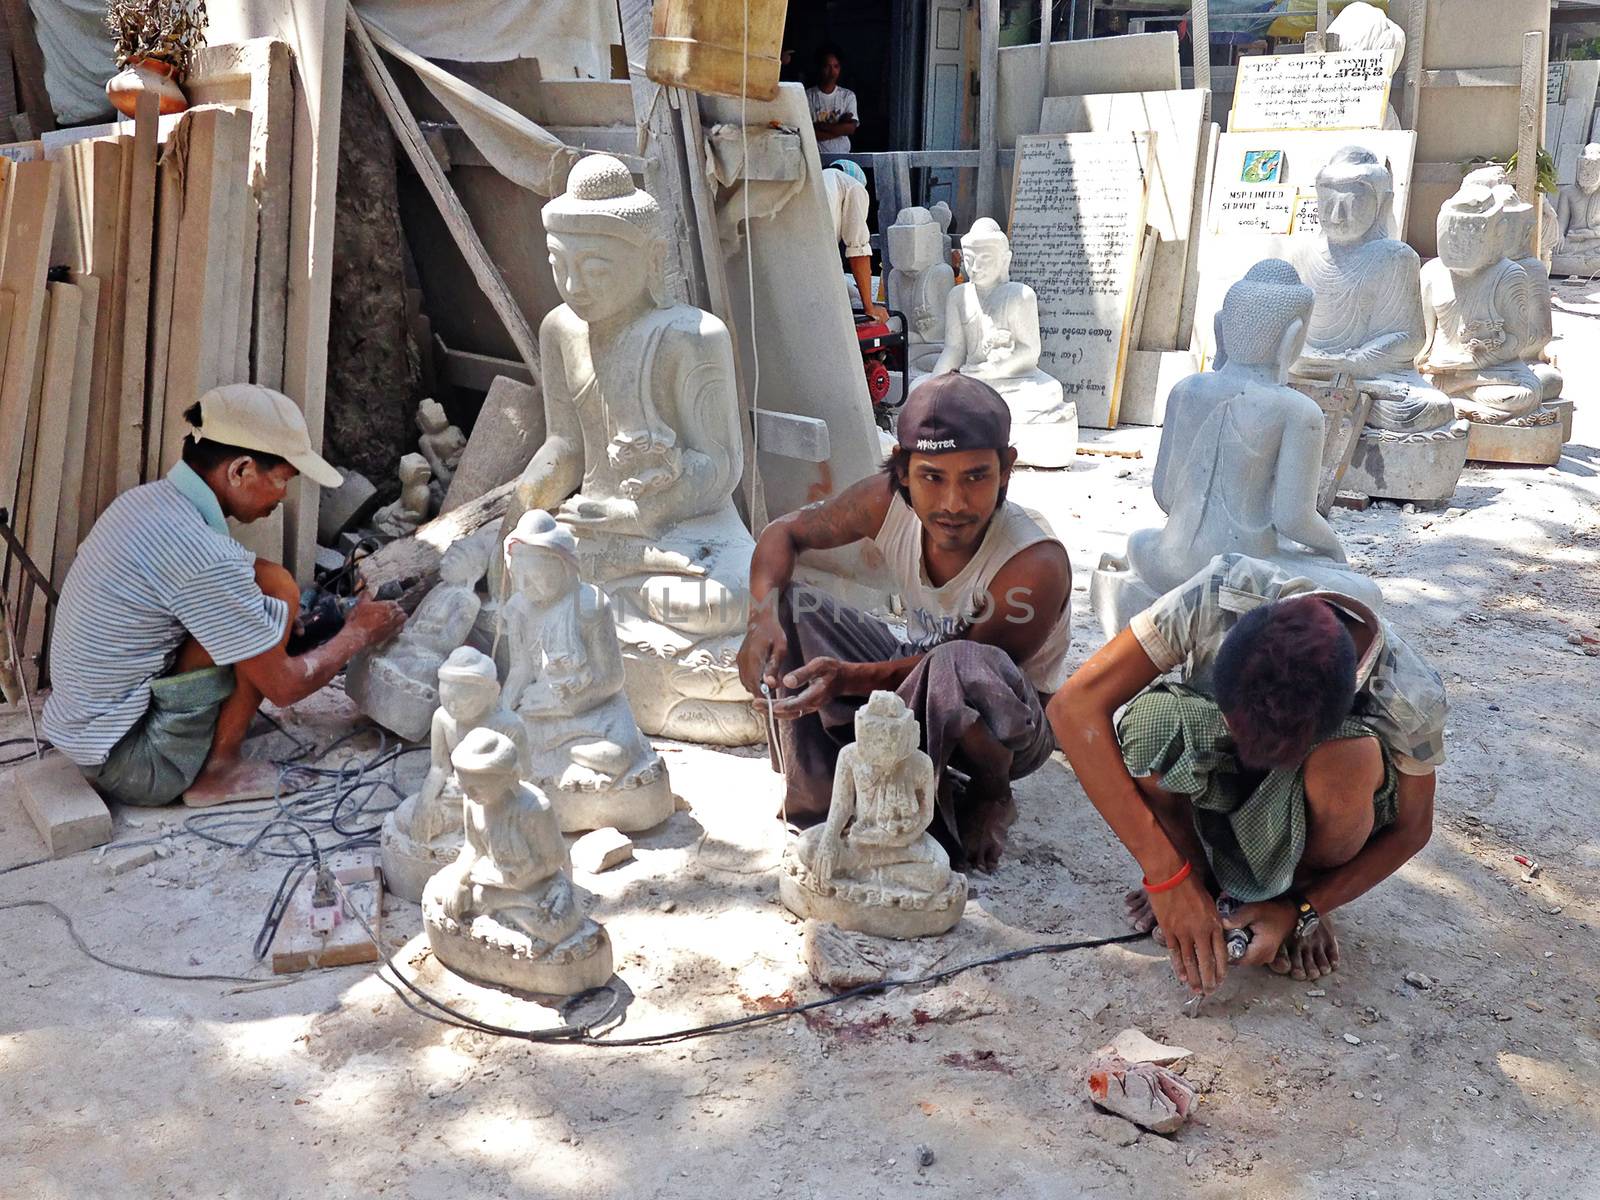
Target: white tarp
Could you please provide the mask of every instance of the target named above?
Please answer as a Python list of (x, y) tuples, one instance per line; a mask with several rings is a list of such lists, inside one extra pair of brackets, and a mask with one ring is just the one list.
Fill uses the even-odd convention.
[(106, 24), (106, 0), (31, 0), (36, 35), (44, 61), (44, 81), (58, 124), (74, 124), (108, 117), (112, 110), (103, 89), (115, 71), (112, 35)]
[(464, 62), (495, 62), (527, 57), (538, 58), (543, 78), (611, 78), (610, 46), (623, 44), (615, 0), (356, 0), (356, 9), (365, 18), (421, 57)]

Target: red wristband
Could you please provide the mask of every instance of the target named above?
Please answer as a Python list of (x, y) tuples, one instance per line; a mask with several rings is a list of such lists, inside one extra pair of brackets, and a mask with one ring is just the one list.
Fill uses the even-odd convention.
[(1143, 885), (1147, 895), (1159, 894), (1170, 890), (1176, 887), (1188, 878), (1191, 872), (1191, 864), (1186, 860), (1183, 865), (1170, 879), (1158, 884), (1151, 884), (1147, 878), (1143, 879)]

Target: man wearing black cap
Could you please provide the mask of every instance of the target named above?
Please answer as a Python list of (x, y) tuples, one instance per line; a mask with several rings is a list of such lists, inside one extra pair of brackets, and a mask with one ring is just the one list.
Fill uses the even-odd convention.
[[(899, 416), (898, 443), (880, 472), (832, 498), (772, 521), (761, 534), (751, 565), (752, 618), (738, 658), (742, 682), (758, 698), (764, 684), (774, 696), (790, 818), (802, 823), (820, 821), (827, 813), (838, 749), (851, 738), (853, 713), (875, 690), (895, 690), (915, 713), (939, 778), (936, 832), (956, 863), (989, 871), (996, 867), (1015, 813), (1010, 784), (1040, 767), (1055, 747), (1043, 706), (1063, 681), (1070, 633), (1070, 565), (1063, 545), (1005, 493), (1017, 452), (1009, 446), (1010, 412), (1000, 394), (978, 380), (954, 372), (930, 379), (915, 390)], [(906, 610), (908, 642), (879, 620), (792, 581), (798, 557), (804, 551), (840, 547), (870, 539), (882, 553)]]

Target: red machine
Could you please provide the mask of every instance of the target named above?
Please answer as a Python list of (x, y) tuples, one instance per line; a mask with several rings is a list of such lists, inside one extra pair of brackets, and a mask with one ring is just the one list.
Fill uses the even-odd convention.
[[(903, 314), (891, 309), (889, 321), (880, 321), (869, 316), (861, 309), (854, 312), (856, 332), (875, 420), (885, 430), (889, 430), (891, 412), (904, 402), (908, 381), (907, 372), (908, 356), (907, 349), (906, 320)], [(893, 407), (887, 402), (891, 391), (892, 373), (897, 370), (902, 375), (902, 386), (899, 400)]]

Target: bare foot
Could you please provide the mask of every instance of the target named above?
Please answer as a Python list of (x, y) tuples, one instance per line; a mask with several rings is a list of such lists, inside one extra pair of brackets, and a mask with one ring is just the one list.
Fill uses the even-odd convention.
[(224, 763), (209, 764), (182, 797), (188, 807), (207, 807), (227, 803), (274, 798), (279, 784), (279, 769), (272, 764), (249, 759), (239, 759)]
[(1298, 981), (1312, 981), (1336, 972), (1339, 960), (1339, 950), (1336, 934), (1329, 917), (1324, 916), (1305, 938), (1289, 938), (1282, 946), (1277, 956), (1269, 965), (1269, 969), (1281, 975), (1287, 975)]
[(1166, 939), (1158, 924), (1147, 894), (1142, 885), (1127, 892), (1124, 897), (1125, 911), (1131, 927), (1138, 933), (1149, 933), (1157, 944), (1166, 946)]
[(961, 842), (969, 868), (989, 874), (996, 870), (1008, 842), (1009, 829), (1017, 817), (1017, 808), (1008, 786), (998, 794), (991, 792), (983, 799), (963, 806), (959, 816)]

